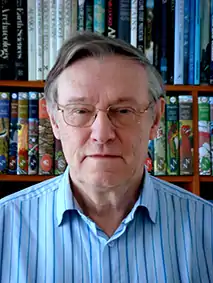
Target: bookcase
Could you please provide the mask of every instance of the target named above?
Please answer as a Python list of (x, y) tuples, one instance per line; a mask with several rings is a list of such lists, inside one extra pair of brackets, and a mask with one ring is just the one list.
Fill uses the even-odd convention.
[[(213, 176), (199, 176), (199, 154), (198, 150), (199, 146), (198, 131), (198, 97), (201, 95), (210, 96), (213, 92), (213, 86), (207, 85), (201, 85), (197, 86), (193, 85), (166, 85), (165, 87), (166, 91), (169, 95), (186, 94), (192, 95), (193, 99), (193, 117), (194, 151), (194, 170), (194, 174), (191, 176), (157, 176), (161, 179), (177, 185), (195, 194), (208, 199), (213, 199), (213, 190), (210, 188), (213, 181)], [(40, 182), (47, 179), (54, 177), (55, 176), (45, 176), (13, 175), (0, 175), (0, 197), (8, 194), (18, 189), (24, 188), (34, 183)], [(44, 81), (8, 81), (0, 80), (0, 88), (28, 90), (36, 90), (41, 91), (44, 87)]]

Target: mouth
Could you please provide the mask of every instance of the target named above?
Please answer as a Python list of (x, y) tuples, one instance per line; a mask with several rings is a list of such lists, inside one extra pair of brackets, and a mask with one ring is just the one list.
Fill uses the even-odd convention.
[(94, 155), (89, 155), (85, 157), (87, 157), (97, 159), (106, 159), (113, 158), (111, 159), (119, 158), (121, 157), (117, 155), (103, 154), (96, 154)]

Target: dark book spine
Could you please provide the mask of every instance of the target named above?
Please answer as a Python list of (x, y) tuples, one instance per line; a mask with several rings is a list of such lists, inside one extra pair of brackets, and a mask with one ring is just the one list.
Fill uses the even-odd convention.
[(213, 84), (213, 0), (211, 0), (210, 11), (210, 43), (211, 47), (210, 56), (210, 84)]
[(0, 6), (0, 80), (10, 80), (14, 79), (14, 52), (15, 54), (14, 47), (14, 21), (15, 7), (9, 3), (9, 0), (3, 0), (5, 1), (1, 1)]
[(144, 52), (144, 0), (139, 0), (138, 3), (138, 25), (137, 29), (138, 27), (137, 36), (137, 48), (143, 52)]
[(117, 12), (116, 1), (114, 0), (108, 0), (107, 18), (107, 33), (108, 37), (115, 38), (117, 37)]
[(93, 31), (93, 0), (86, 0), (85, 7), (85, 29), (89, 31)]
[(167, 49), (168, 67), (168, 82), (169, 84), (173, 84), (174, 82), (174, 36), (175, 32), (174, 28), (175, 16), (175, 0), (169, 0), (168, 11), (168, 21), (167, 28), (168, 26), (167, 35), (169, 48)]
[(167, 26), (167, 7), (168, 3), (167, 0), (163, 0), (162, 3), (161, 11), (162, 17), (162, 28), (161, 37), (162, 35), (161, 48), (160, 65), (160, 70), (163, 80), (166, 85), (167, 81), (167, 72), (168, 68), (167, 63)]
[(27, 48), (28, 50), (27, 41), (27, 1), (25, 0), (16, 0), (16, 44), (15, 65), (15, 79), (20, 80), (28, 80), (28, 67), (27, 69), (28, 64), (27, 57), (28, 59), (28, 55)]
[(118, 11), (117, 18), (118, 22), (117, 29), (117, 37), (129, 43), (130, 43), (130, 1), (128, 0), (118, 0)]
[(156, 68), (160, 71), (160, 64), (161, 48), (162, 30), (163, 26), (162, 13), (162, 0), (155, 0), (154, 7), (154, 12), (153, 10), (154, 15), (153, 24), (152, 36), (154, 45), (154, 61), (153, 63)]

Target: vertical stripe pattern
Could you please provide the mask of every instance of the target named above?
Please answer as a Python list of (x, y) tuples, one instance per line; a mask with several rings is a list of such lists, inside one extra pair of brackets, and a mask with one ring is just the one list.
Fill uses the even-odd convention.
[(213, 205), (190, 193), (175, 186), (150, 176), (145, 171), (145, 177), (141, 194), (131, 211), (110, 238), (90, 219), (85, 216), (75, 200), (68, 184), (69, 173), (67, 168), (64, 174), (53, 179), (43, 182), (4, 198), (0, 200), (0, 282), (5, 283), (39, 282), (50, 283), (58, 282), (107, 283), (113, 282), (120, 283), (134, 283), (147, 282), (160, 283), (181, 282), (188, 283), (213, 282)]

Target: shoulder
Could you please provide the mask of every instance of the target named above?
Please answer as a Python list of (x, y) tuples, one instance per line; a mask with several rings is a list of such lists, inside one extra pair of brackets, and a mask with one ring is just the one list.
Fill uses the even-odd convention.
[(164, 181), (156, 177), (152, 176), (150, 176), (153, 184), (156, 191), (160, 197), (166, 196), (170, 196), (169, 200), (170, 199), (172, 199), (175, 203), (175, 201), (179, 201), (183, 203), (188, 203), (188, 205), (204, 206), (204, 207), (209, 209), (213, 212), (213, 204), (209, 201), (207, 201), (200, 197), (194, 194), (189, 191), (171, 183)]
[(2, 209), (2, 208), (7, 207), (13, 204), (22, 202), (26, 202), (32, 199), (39, 198), (56, 190), (62, 178), (62, 175), (49, 179), (44, 181), (28, 187), (17, 192), (0, 199), (0, 214)]

